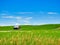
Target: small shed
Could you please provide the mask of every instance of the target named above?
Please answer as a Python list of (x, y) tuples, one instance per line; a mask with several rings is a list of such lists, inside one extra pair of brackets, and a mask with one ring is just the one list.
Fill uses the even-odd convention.
[(14, 25), (14, 30), (16, 30), (20, 29), (20, 26), (18, 25)]

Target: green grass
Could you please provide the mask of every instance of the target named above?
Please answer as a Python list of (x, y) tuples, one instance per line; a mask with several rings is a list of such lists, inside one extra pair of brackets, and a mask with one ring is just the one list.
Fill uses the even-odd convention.
[(45, 25), (34, 25), (36, 26), (28, 25), (23, 25), (22, 24), (21, 29), (17, 30), (15, 30), (14, 31), (13, 26), (8, 26), (0, 27), (0, 31), (11, 31), (9, 32), (0, 32), (0, 45), (60, 45), (60, 24), (49, 24)]
[[(29, 31), (34, 30), (50, 30), (54, 29), (52, 30), (59, 28), (60, 28), (60, 24), (47, 24), (43, 25), (21, 25), (21, 29), (18, 30), (31, 30)], [(14, 30), (13, 27), (14, 26), (5, 26), (1, 27), (0, 25), (0, 31), (3, 30)]]

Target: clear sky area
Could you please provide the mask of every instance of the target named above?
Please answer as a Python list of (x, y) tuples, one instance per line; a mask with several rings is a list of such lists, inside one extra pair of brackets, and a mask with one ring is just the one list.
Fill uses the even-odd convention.
[(17, 24), (24, 25), (35, 25), (48, 24), (60, 24), (60, 0), (0, 0), (0, 26), (3, 25), (13, 25)]

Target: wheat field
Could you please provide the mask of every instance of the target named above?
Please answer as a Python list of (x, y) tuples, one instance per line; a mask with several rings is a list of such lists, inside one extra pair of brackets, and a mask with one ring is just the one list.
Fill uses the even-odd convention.
[(32, 30), (34, 31), (12, 31), (8, 32), (10, 31), (4, 31), (6, 32), (2, 31), (0, 33), (0, 45), (60, 45), (60, 34), (59, 36), (60, 32), (60, 31), (54, 30), (56, 31), (52, 30), (54, 31), (48, 30), (50, 31), (44, 30), (42, 30), (38, 31), (40, 30), (36, 31)]
[(35, 26), (30, 26), (32, 25), (28, 26), (30, 25), (25, 26), (21, 26), (21, 29), (17, 30), (14, 30), (12, 26), (5, 26), (1, 27), (0, 25), (0, 45), (60, 45), (60, 24), (53, 24), (55, 25), (49, 24), (51, 25), (47, 25)]

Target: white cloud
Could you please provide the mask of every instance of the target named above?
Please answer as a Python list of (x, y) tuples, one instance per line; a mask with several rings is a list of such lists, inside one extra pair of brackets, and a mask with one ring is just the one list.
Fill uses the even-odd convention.
[(33, 18), (31, 17), (28, 17), (24, 19), (29, 20)]
[(23, 19), (23, 22), (26, 24), (30, 24), (30, 20), (31, 22), (32, 17), (27, 17)]
[(28, 20), (24, 20), (25, 23), (29, 23), (29, 21)]
[(34, 12), (17, 12), (17, 14), (32, 14)]
[(2, 18), (15, 18), (12, 16), (2, 16)]
[(25, 24), (30, 24), (30, 22), (32, 18), (33, 17), (28, 17), (24, 18), (19, 16), (2, 16), (2, 18), (13, 19), (17, 21), (16, 23), (20, 23), (21, 22)]
[(20, 20), (18, 19), (23, 19), (21, 18), (23, 17), (17, 16), (13, 18)]
[(48, 14), (58, 14), (55, 12), (48, 12)]
[(12, 18), (17, 19), (21, 19), (21, 17), (19, 16), (2, 16), (2, 18)]
[(32, 17), (28, 17), (24, 19), (25, 21), (26, 22), (27, 22), (32, 19)]
[(30, 25), (30, 24), (32, 17), (28, 17), (24, 18), (22, 17), (21, 19), (17, 19), (17, 22), (20, 23), (22, 22), (24, 25)]

